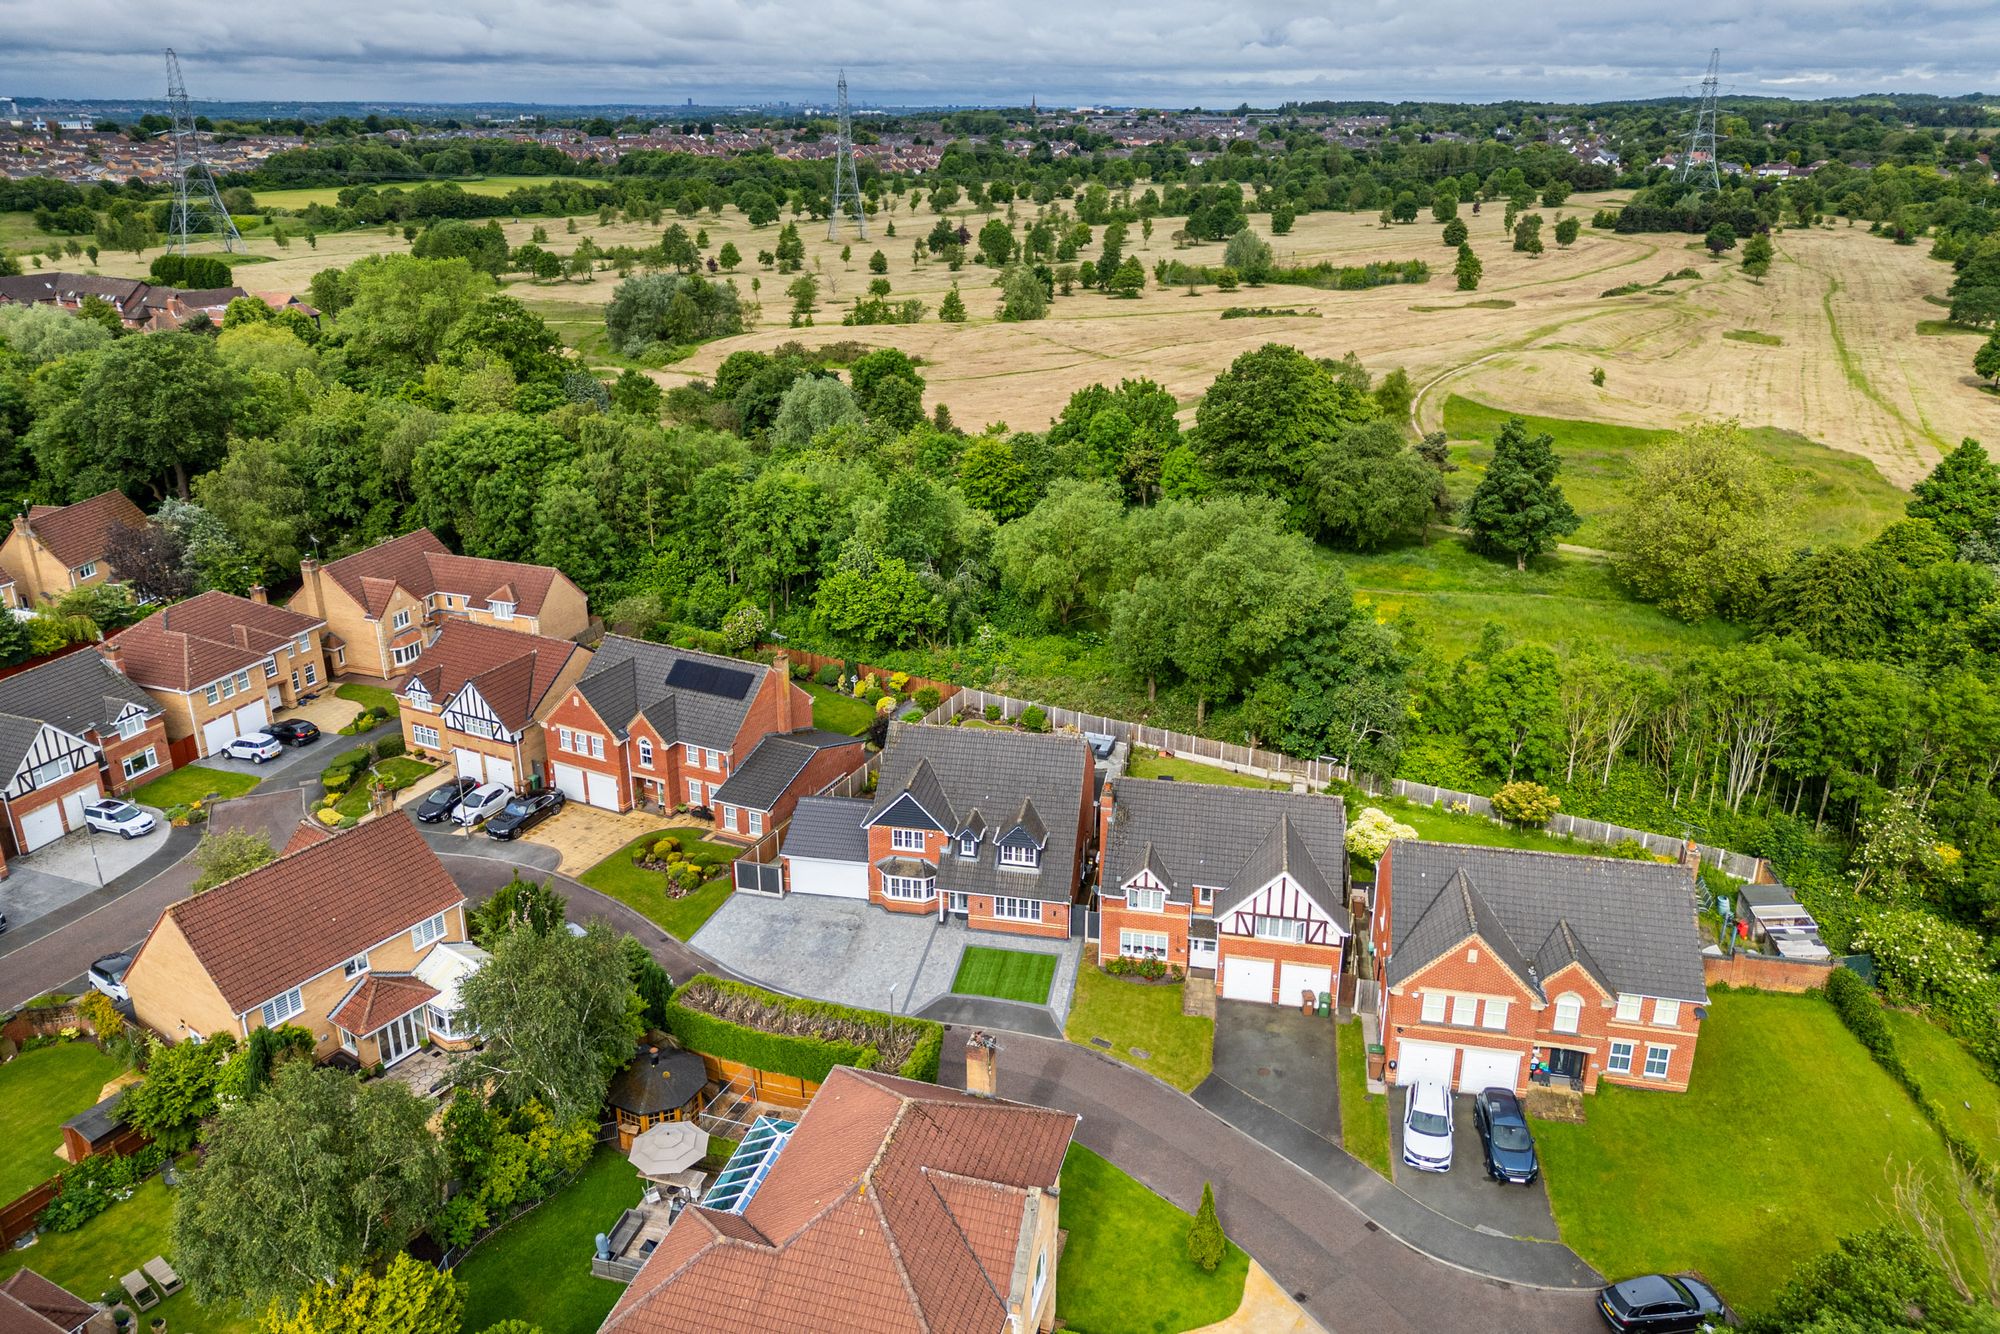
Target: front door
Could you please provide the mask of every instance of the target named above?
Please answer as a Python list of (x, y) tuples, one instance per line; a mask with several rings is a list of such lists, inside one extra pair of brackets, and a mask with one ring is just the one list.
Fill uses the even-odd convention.
[(395, 1064), (416, 1049), (422, 1036), (417, 1017), (421, 1012), (421, 1008), (394, 1021), (383, 1030), (379, 1039), (380, 1058), (385, 1067)]
[(1560, 1084), (1566, 1082), (1572, 1087), (1581, 1089), (1586, 1059), (1585, 1052), (1576, 1049), (1548, 1048), (1543, 1052), (1541, 1077), (1536, 1082)]
[(274, 713), (282, 707), (282, 692), (279, 686), (273, 685), (268, 688), (267, 695), (267, 708)]

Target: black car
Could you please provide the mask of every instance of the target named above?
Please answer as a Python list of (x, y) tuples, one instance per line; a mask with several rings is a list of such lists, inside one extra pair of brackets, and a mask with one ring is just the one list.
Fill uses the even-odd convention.
[(565, 796), (560, 790), (549, 789), (538, 792), (518, 795), (507, 803), (500, 813), (487, 821), (486, 832), (490, 838), (505, 840), (519, 836), (523, 831), (551, 815), (564, 804)]
[(263, 730), (283, 744), (291, 746), (303, 746), (319, 739), (321, 731), (314, 723), (301, 719), (293, 719), (268, 724)]
[(419, 822), (432, 823), (443, 821), (456, 809), (464, 797), (480, 785), (479, 778), (461, 775), (448, 781), (425, 796), (415, 809), (415, 817)]
[(1474, 1097), (1474, 1120), (1482, 1143), (1485, 1169), (1490, 1178), (1500, 1182), (1532, 1186), (1539, 1176), (1538, 1156), (1520, 1102), (1510, 1089), (1490, 1087)]
[(1600, 1295), (1599, 1310), (1613, 1329), (1621, 1331), (1672, 1332), (1697, 1331), (1709, 1326), (1725, 1325), (1729, 1315), (1722, 1301), (1712, 1289), (1698, 1279), (1655, 1274), (1628, 1279), (1605, 1288)]

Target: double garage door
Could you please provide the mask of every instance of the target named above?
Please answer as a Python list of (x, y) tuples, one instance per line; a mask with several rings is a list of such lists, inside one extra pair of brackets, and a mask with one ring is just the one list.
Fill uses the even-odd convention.
[(270, 716), (266, 701), (260, 700), (206, 722), (202, 728), (202, 754), (214, 755), (236, 737), (261, 731), (269, 724)]
[(460, 747), (455, 752), (456, 771), (459, 775), (473, 778), (482, 783), (504, 783), (511, 789), (517, 789), (514, 767), (509, 760)]
[(24, 852), (32, 852), (62, 837), (65, 833), (84, 828), (84, 812), (85, 803), (102, 799), (103, 795), (100, 784), (87, 789), (67, 794), (61, 800), (18, 812)]
[(791, 857), (786, 859), (791, 893), (866, 900), (868, 896), (868, 868), (866, 862), (813, 858)]
[(1224, 999), (1249, 1000), (1268, 1004), (1273, 1003), (1275, 981), (1276, 1003), (1289, 1006), (1299, 1005), (1305, 991), (1310, 990), (1316, 997), (1333, 989), (1333, 969), (1329, 966), (1316, 966), (1254, 958), (1228, 957), (1223, 962), (1221, 995)]
[(619, 809), (617, 779), (613, 776), (583, 769), (577, 766), (557, 763), (552, 766), (554, 783), (567, 799), (614, 811)]
[(1453, 1085), (1454, 1068), (1456, 1072), (1455, 1088), (1461, 1092), (1477, 1092), (1490, 1087), (1517, 1088), (1522, 1055), (1518, 1052), (1470, 1046), (1406, 1041), (1399, 1045), (1395, 1082), (1404, 1086), (1426, 1081)]

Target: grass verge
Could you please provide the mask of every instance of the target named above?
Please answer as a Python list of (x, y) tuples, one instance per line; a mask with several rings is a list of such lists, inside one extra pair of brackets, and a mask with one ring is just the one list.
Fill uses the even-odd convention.
[(189, 764), (139, 787), (130, 796), (134, 802), (159, 808), (176, 805), (190, 805), (197, 801), (224, 800), (244, 795), (257, 787), (261, 780), (249, 774), (221, 770), (198, 764)]
[(1088, 959), (1079, 968), (1074, 998), (1066, 1026), (1066, 1037), (1080, 1045), (1094, 1046), (1093, 1037), (1110, 1041), (1109, 1054), (1184, 1091), (1192, 1090), (1211, 1072), (1214, 1020), (1182, 1014), (1184, 984), (1150, 983), (1110, 976)]
[(1056, 955), (1034, 952), (1010, 950), (971, 945), (965, 949), (951, 989), (955, 994), (984, 996), (1039, 1005), (1047, 1002), (1057, 963)]
[(474, 1334), (507, 1317), (521, 1319), (549, 1334), (593, 1334), (625, 1290), (622, 1285), (592, 1276), (590, 1265), (594, 1236), (611, 1230), (623, 1210), (639, 1202), (642, 1188), (636, 1171), (615, 1148), (601, 1149), (579, 1175), (549, 1199), (480, 1243), (457, 1267), (456, 1276), (468, 1285), (462, 1330)]
[(681, 838), (685, 855), (709, 872), (725, 866), (736, 857), (738, 849), (700, 838), (693, 829), (660, 829), (637, 838), (577, 877), (584, 884), (631, 907), (680, 940), (689, 939), (725, 901), (733, 886), (727, 874), (715, 874), (689, 895), (679, 899), (666, 898), (662, 873), (634, 865), (631, 859), (636, 850), (669, 835)]
[(90, 1042), (66, 1042), (22, 1054), (0, 1068), (0, 1202), (11, 1201), (67, 1166), (55, 1153), (62, 1140), (61, 1123), (96, 1104), (102, 1086), (122, 1072), (125, 1066)]
[(1352, 1155), (1386, 1179), (1391, 1177), (1387, 1096), (1369, 1094), (1366, 1085), (1366, 1051), (1362, 1025), (1358, 1018), (1339, 1024), (1337, 1035), (1337, 1059), (1342, 1138), (1343, 1147)]
[[(1224, 1320), (1241, 1306), (1249, 1258), (1234, 1242), (1227, 1245), (1224, 1260), (1213, 1273), (1204, 1272), (1186, 1257), (1186, 1237), (1193, 1218), (1090, 1150), (1072, 1144), (1061, 1173), (1062, 1224), (1070, 1234), (1058, 1268), (1057, 1316), (1068, 1327), (1086, 1331), (1125, 1331), (1131, 1334), (1173, 1334)], [(1143, 1264), (1144, 1282), (1133, 1282), (1134, 1265)]]

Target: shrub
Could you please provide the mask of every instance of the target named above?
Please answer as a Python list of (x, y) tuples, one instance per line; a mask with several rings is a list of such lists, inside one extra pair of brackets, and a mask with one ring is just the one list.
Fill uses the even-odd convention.
[(1226, 1254), (1226, 1240), (1217, 1218), (1211, 1184), (1205, 1181), (1202, 1199), (1187, 1237), (1187, 1249), (1190, 1260), (1205, 1272), (1214, 1272)]
[(1517, 780), (1501, 787), (1491, 799), (1494, 810), (1506, 819), (1522, 825), (1544, 825), (1560, 808), (1560, 799), (1540, 784), (1524, 780)]
[(1368, 806), (1347, 829), (1345, 843), (1348, 853), (1372, 861), (1379, 861), (1391, 841), (1399, 839), (1415, 839), (1418, 835), (1414, 828), (1396, 821), (1378, 808)]
[(404, 756), (407, 749), (405, 741), (401, 736), (394, 736), (382, 740), (376, 744), (375, 753), (379, 759), (389, 759)]
[(922, 713), (929, 714), (938, 708), (942, 702), (942, 696), (937, 687), (928, 685), (919, 688), (912, 698)]
[(1002, 717), (1002, 707), (997, 704), (987, 704), (984, 710), (985, 721), (992, 723), (999, 722)]
[(43, 1210), (37, 1222), (42, 1230), (57, 1233), (73, 1231), (111, 1206), (126, 1191), (159, 1169), (167, 1157), (167, 1150), (154, 1144), (129, 1155), (103, 1154), (90, 1157), (60, 1173), (57, 1196)]
[[(820, 1082), (835, 1065), (845, 1064), (864, 1069), (883, 1068), (907, 1078), (935, 1081), (942, 1049), (943, 1027), (935, 1022), (784, 996), (750, 985), (699, 974), (677, 989), (667, 1009), (667, 1030), (687, 1048), (758, 1069)], [(899, 1063), (885, 1067), (884, 1048), (903, 1056)]]
[(887, 685), (889, 691), (901, 696), (907, 689), (910, 674), (906, 672), (898, 671), (890, 674)]
[(1035, 733), (1046, 733), (1050, 726), (1046, 712), (1038, 705), (1029, 705), (1019, 716), (1018, 723), (1023, 730)]
[(1880, 1006), (1871, 989), (1856, 973), (1845, 967), (1835, 967), (1824, 982), (1824, 992), (1842, 1022), (1879, 1062), (1897, 1061), (1893, 1037), (1881, 1013)]

